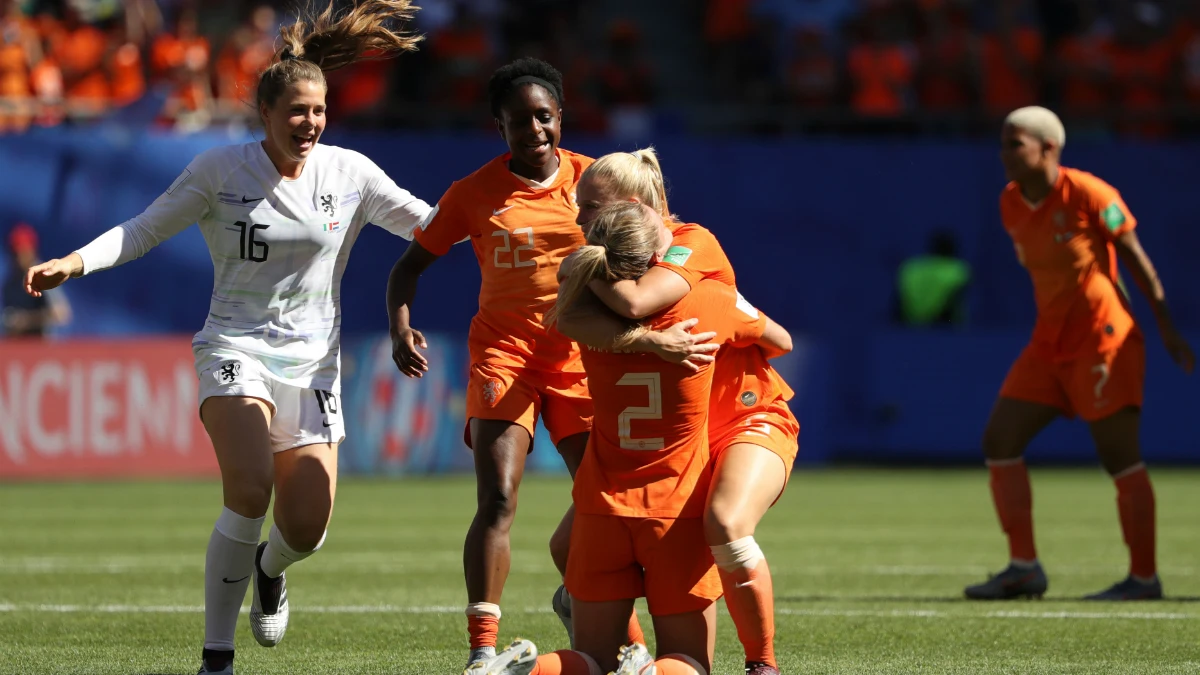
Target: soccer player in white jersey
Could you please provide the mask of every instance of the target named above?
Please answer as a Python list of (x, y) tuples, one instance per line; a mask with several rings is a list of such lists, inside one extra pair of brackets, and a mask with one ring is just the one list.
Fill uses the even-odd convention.
[[(408, 240), (432, 207), (399, 187), (374, 163), (356, 152), (317, 144), (326, 125), (326, 81), (323, 73), (370, 54), (387, 55), (415, 49), (420, 38), (393, 29), (393, 22), (411, 18), (416, 8), (407, 0), (361, 0), (351, 10), (337, 15), (331, 7), (318, 16), (281, 28), (283, 47), (258, 81), (257, 107), (265, 127), (265, 141), (213, 149), (200, 154), (145, 212), (105, 233), (70, 255), (32, 267), (25, 277), (26, 291), (37, 297), (69, 279), (127, 263), (198, 221), (214, 263), (215, 280), (208, 318), (192, 342), (199, 381), (200, 415), (213, 443), (222, 475), (224, 507), (209, 541), (205, 566), (205, 641), (200, 672), (232, 675), (235, 626), (248, 583), (253, 580), (251, 627), (259, 644), (272, 647), (284, 636), (289, 614), (283, 570), (320, 549), (332, 511), (337, 471), (337, 446), (345, 436), (339, 393), (340, 282), (353, 242), (368, 221)], [(261, 529), (275, 487), (274, 524), (260, 545)]]

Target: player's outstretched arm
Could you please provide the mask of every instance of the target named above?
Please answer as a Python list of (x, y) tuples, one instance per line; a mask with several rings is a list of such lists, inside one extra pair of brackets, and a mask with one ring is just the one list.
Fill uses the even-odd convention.
[(649, 271), (637, 280), (624, 280), (611, 283), (596, 280), (589, 283), (589, 288), (610, 308), (618, 314), (627, 318), (638, 320), (670, 307), (683, 298), (691, 289), (687, 280), (671, 270), (660, 267), (652, 267)]
[(1166, 302), (1164, 288), (1151, 261), (1141, 245), (1135, 231), (1130, 230), (1114, 238), (1114, 245), (1121, 260), (1130, 271), (1136, 284), (1149, 301), (1156, 319), (1161, 337), (1168, 352), (1172, 358), (1185, 372), (1190, 374), (1194, 366), (1194, 355), (1187, 342), (1175, 327)]
[(720, 346), (710, 342), (716, 335), (715, 331), (694, 334), (690, 331), (699, 323), (695, 318), (677, 323), (664, 331), (651, 331), (618, 316), (590, 292), (585, 292), (558, 319), (557, 328), (566, 336), (585, 346), (608, 351), (626, 351), (652, 353), (670, 363), (680, 365), (694, 372), (714, 360), (713, 354)]
[(420, 378), (428, 369), (428, 362), (418, 349), (427, 349), (427, 343), (422, 333), (412, 328), (410, 324), (410, 308), (416, 294), (419, 277), (439, 257), (414, 240), (392, 268), (389, 276), (386, 297), (393, 361), (404, 376)]

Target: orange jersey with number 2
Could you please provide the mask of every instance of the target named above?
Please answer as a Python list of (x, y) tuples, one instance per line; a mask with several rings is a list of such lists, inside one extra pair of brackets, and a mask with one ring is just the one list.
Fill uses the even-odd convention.
[[(694, 374), (680, 366), (667, 364), (653, 354), (615, 353), (586, 349), (583, 356), (596, 413), (587, 452), (575, 479), (573, 494), (578, 513), (653, 518), (682, 518), (701, 516), (711, 469), (707, 426), (713, 367)], [(717, 331), (717, 344), (750, 345), (763, 335), (767, 318), (738, 295), (732, 287), (710, 279), (697, 284), (680, 302), (645, 322), (653, 329), (664, 328), (690, 317), (699, 319), (696, 331)]]
[(547, 188), (530, 187), (508, 169), (509, 154), (498, 157), (469, 176), (452, 184), (439, 202), (431, 218), (414, 239), (433, 254), (444, 256), (455, 243), (470, 239), (482, 273), (479, 310), (472, 323), (469, 339), (472, 363), (482, 362), (540, 370), (582, 372), (577, 345), (556, 331), (544, 328), (540, 319), (554, 304), (558, 291), (557, 271), (562, 259), (586, 242), (580, 229), (574, 222), (578, 211), (575, 200), (576, 185), (582, 172), (592, 163), (592, 159), (559, 148), (560, 167), (553, 183)]

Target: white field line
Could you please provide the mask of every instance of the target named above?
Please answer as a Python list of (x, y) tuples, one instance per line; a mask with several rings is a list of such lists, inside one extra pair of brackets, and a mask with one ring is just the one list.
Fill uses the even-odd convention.
[[(202, 555), (151, 555), (141, 556), (101, 556), (94, 558), (75, 556), (28, 556), (0, 557), (0, 575), (9, 574), (70, 572), (88, 574), (123, 574), (157, 570), (163, 572), (202, 571), (204, 559)], [(308, 567), (336, 569), (340, 573), (348, 571), (386, 573), (442, 570), (446, 564), (461, 559), (459, 554), (447, 558), (398, 554), (391, 556), (375, 554), (361, 555), (335, 555), (317, 557)], [(850, 566), (826, 565), (789, 565), (774, 573), (808, 575), (927, 576), (982, 575), (995, 570), (983, 565), (872, 565)], [(1056, 565), (1051, 569), (1055, 575), (1079, 575), (1113, 573), (1120, 565), (1103, 566)], [(1163, 575), (1172, 577), (1200, 575), (1200, 568), (1191, 566), (1169, 566), (1161, 568)], [(514, 571), (535, 573), (550, 570), (549, 557), (545, 561), (529, 564), (514, 563)]]
[[(798, 608), (776, 608), (776, 614), (805, 617), (824, 617), (992, 619), (1165, 620), (1197, 620), (1200, 615), (1180, 613), (1158, 612), (991, 611), (880, 610), (796, 609)], [(194, 614), (204, 612), (201, 605), (135, 605), (119, 604), (97, 605), (33, 604), (0, 603), (0, 613), (132, 614), (147, 613), (167, 614), (180, 613)], [(359, 605), (329, 606), (303, 606), (292, 608), (296, 613), (333, 614), (399, 614), (458, 615), (463, 612), (461, 607), (445, 606)], [(543, 607), (516, 608), (515, 613), (532, 614), (548, 614), (553, 610)], [(242, 607), (242, 613), (248, 612), (249, 607)]]

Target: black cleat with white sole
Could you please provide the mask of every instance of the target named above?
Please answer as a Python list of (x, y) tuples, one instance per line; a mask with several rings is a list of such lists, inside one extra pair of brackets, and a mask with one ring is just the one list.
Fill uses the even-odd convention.
[(288, 627), (289, 613), (285, 574), (281, 574), (278, 578), (271, 578), (261, 569), (261, 559), (268, 542), (261, 542), (257, 550), (255, 560), (255, 574), (251, 585), (253, 590), (250, 623), (252, 633), (259, 644), (265, 647), (273, 647), (281, 641)]

